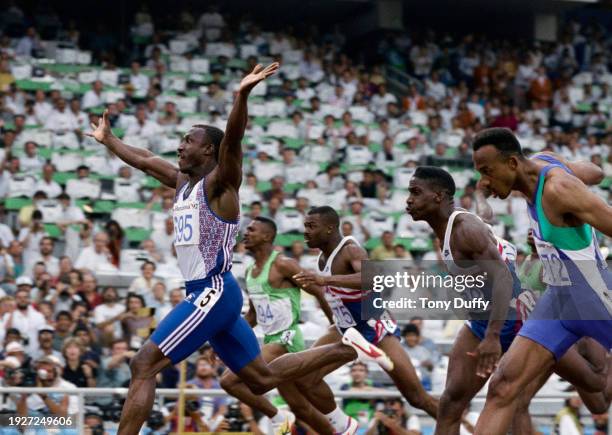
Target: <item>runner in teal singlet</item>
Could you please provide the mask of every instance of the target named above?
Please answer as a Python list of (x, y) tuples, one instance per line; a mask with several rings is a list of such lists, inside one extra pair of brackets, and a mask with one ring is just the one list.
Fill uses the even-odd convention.
[[(494, 128), (481, 131), (473, 142), (475, 168), (482, 174), (481, 184), (495, 195), (505, 200), (513, 189), (522, 192), (528, 199), (536, 245), (545, 270), (544, 278), (549, 287), (538, 303), (500, 364), (490, 384), (486, 405), (476, 427), (476, 434), (505, 434), (517, 406), (517, 396), (532, 382), (540, 382), (548, 378), (555, 364), (571, 346), (583, 337), (591, 337), (600, 342), (605, 349), (612, 347), (612, 303), (608, 270), (601, 257), (594, 235), (593, 227), (608, 236), (612, 236), (612, 208), (589, 190), (567, 165), (557, 159), (526, 159), (517, 139), (510, 130)], [(605, 373), (605, 364), (598, 369)]]

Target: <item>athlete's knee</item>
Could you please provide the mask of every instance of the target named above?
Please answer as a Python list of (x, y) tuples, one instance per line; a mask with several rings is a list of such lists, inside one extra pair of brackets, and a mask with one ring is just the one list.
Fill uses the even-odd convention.
[(439, 406), (444, 414), (458, 414), (460, 418), (462, 412), (469, 403), (470, 398), (464, 388), (455, 383), (450, 383), (446, 388), (440, 397)]
[(520, 392), (517, 385), (511, 381), (508, 377), (502, 370), (496, 371), (491, 379), (488, 391), (487, 401), (491, 400), (501, 405), (505, 405), (511, 403), (516, 399)]
[(420, 409), (427, 409), (428, 405), (432, 398), (422, 387), (417, 389), (412, 389), (403, 393), (405, 398), (411, 406)]
[(220, 379), (219, 383), (220, 383), (221, 388), (228, 392), (232, 392), (237, 383), (241, 381), (232, 373), (228, 371), (229, 372), (224, 373)]
[(159, 351), (155, 345), (151, 345), (149, 341), (142, 347), (131, 360), (129, 365), (132, 378), (151, 378), (157, 375), (157, 374), (163, 367), (161, 363), (164, 358), (163, 354)]

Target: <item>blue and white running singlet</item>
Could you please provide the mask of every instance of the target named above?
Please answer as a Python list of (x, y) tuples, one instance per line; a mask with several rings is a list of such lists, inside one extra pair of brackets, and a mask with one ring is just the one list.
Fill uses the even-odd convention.
[(539, 343), (553, 353), (557, 360), (579, 339), (586, 336), (596, 339), (607, 349), (612, 348), (612, 299), (610, 293), (612, 279), (606, 263), (601, 255), (593, 228), (588, 223), (575, 227), (561, 227), (553, 225), (548, 219), (543, 209), (542, 200), (546, 176), (551, 169), (560, 168), (571, 174), (572, 170), (555, 158), (548, 155), (538, 155), (533, 157), (550, 163), (540, 170), (535, 196), (529, 203), (529, 212), (535, 245), (543, 265), (544, 274), (543, 280), (547, 285), (547, 290), (537, 303), (535, 308), (521, 330), (520, 335)]
[(232, 262), (232, 253), (239, 227), (239, 220), (229, 221), (217, 216), (210, 207), (206, 192), (206, 177), (193, 186), (192, 190), (186, 195), (188, 183), (178, 188), (173, 211), (176, 249), (179, 267), (186, 281), (186, 298), (173, 309), (160, 323), (150, 338), (175, 365), (209, 341), (219, 356), (233, 372), (237, 372), (259, 355), (260, 349), (252, 329), (241, 316), (242, 292), (231, 272)]

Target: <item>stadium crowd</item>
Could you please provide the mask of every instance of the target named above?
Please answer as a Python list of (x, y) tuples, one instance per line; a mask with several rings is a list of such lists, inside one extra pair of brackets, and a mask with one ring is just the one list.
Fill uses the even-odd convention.
[[(114, 131), (128, 144), (147, 148), (175, 161), (179, 136), (193, 124), (208, 123), (223, 128), (235, 88), (243, 74), (259, 62), (278, 60), (282, 65), (280, 76), (254, 90), (244, 144), (244, 182), (240, 193), (243, 210), (241, 230), (257, 215), (272, 217), (279, 226), (278, 249), (298, 259), (303, 268), (313, 268), (318, 255), (303, 244), (303, 218), (311, 206), (330, 205), (342, 212), (342, 234), (355, 236), (377, 260), (401, 258), (434, 263), (439, 260), (438, 241), (432, 239), (428, 226), (404, 213), (407, 184), (416, 166), (425, 163), (450, 168), (458, 184), (457, 205), (474, 211), (476, 176), (471, 167), (471, 137), (485, 126), (501, 126), (513, 129), (527, 149), (556, 151), (569, 159), (587, 159), (603, 168), (607, 178), (597, 191), (609, 200), (612, 177), (612, 76), (609, 71), (611, 36), (598, 26), (569, 22), (556, 42), (529, 41), (519, 44), (471, 35), (456, 37), (429, 32), (413, 37), (407, 33), (389, 34), (379, 42), (379, 64), (365, 65), (345, 54), (346, 39), (342, 34), (313, 31), (299, 37), (284, 29), (270, 32), (245, 19), (236, 27), (214, 7), (198, 17), (187, 11), (178, 15), (176, 30), (159, 29), (145, 7), (132, 20), (132, 57), (118, 61), (107, 39), (82, 51), (78, 29), (70, 25), (49, 41), (39, 37), (44, 24), (54, 23), (51, 11), (38, 23), (13, 4), (0, 17), (5, 32), (0, 41), (0, 281), (1, 386), (32, 385), (76, 387), (123, 387), (130, 381), (129, 361), (160, 320), (184, 298), (184, 292), (173, 246), (172, 192), (127, 166), (83, 134), (107, 106)], [(266, 422), (255, 423), (251, 409), (220, 398), (193, 398), (187, 402), (187, 430), (237, 430), (266, 431)], [(442, 357), (433, 339), (452, 338), (456, 327), (415, 318), (404, 327), (403, 342), (426, 387), (432, 390)], [(344, 402), (346, 412), (362, 421), (364, 433), (384, 433), (400, 424), (411, 434), (421, 433), (418, 418), (408, 415), (399, 401), (388, 401), (379, 409), (373, 402), (355, 399)], [(497, 216), (496, 231), (519, 246), (519, 263), (528, 254), (526, 204), (519, 196), (506, 201), (489, 200)], [(25, 415), (75, 413), (76, 396), (50, 395), (2, 395), (0, 410)], [(188, 383), (201, 388), (218, 388), (219, 364), (207, 346), (189, 360)], [(122, 407), (116, 397), (89, 398), (87, 423), (92, 429), (117, 418)], [(335, 385), (344, 389), (375, 388), (366, 366), (355, 364), (341, 372)], [(326, 328), (312, 298), (303, 297), (304, 335), (312, 341)], [(149, 422), (151, 432), (177, 424), (173, 404), (160, 405)], [(236, 245), (234, 273), (243, 280), (249, 257), (242, 243)], [(179, 380), (177, 367), (170, 367), (159, 376), (159, 387), (174, 388)], [(390, 70), (402, 72), (402, 83), (388, 80)]]

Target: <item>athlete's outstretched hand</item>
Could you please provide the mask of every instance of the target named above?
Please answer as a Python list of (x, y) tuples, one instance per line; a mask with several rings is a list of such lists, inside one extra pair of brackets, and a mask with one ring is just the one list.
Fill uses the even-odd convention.
[(101, 143), (105, 143), (105, 141), (113, 135), (108, 117), (108, 108), (103, 113), (103, 114), (97, 126), (92, 123), (91, 125), (93, 132), (86, 132), (85, 135), (92, 137)]
[(484, 339), (480, 343), (474, 352), (467, 352), (468, 355), (478, 359), (476, 373), (478, 376), (486, 379), (492, 374), (495, 369), (502, 352), (501, 345), (499, 337), (485, 335)]
[(322, 276), (312, 271), (303, 271), (293, 276), (293, 279), (301, 286), (299, 287), (305, 288), (311, 286), (317, 286), (322, 287), (326, 285), (325, 277)]
[(243, 78), (240, 84), (239, 88), (239, 92), (243, 94), (247, 94), (260, 82), (277, 72), (280, 66), (278, 62), (275, 62), (264, 68), (261, 64), (257, 64), (254, 68), (253, 71)]

